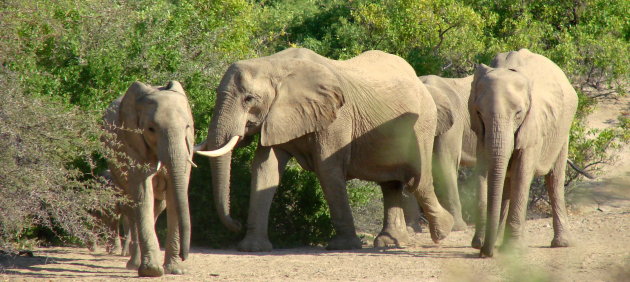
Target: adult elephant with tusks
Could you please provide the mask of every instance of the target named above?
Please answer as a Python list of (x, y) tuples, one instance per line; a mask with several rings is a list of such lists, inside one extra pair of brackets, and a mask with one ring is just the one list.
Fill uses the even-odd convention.
[[(132, 237), (131, 258), (127, 264), (128, 269), (137, 269), (140, 276), (160, 276), (164, 274), (181, 274), (185, 271), (182, 262), (188, 258), (190, 239), (190, 218), (187, 192), (192, 162), (194, 135), (194, 128), (192, 115), (185, 92), (178, 81), (170, 81), (166, 87), (154, 87), (138, 82), (132, 84), (123, 97), (112, 102), (104, 117), (106, 130), (114, 136), (104, 143), (116, 152), (116, 159), (108, 160), (113, 180), (117, 186), (122, 188), (132, 203), (124, 208), (131, 224)], [(165, 207), (167, 211), (167, 228), (166, 251), (162, 267), (159, 257), (161, 253), (154, 227), (155, 218)]]
[(316, 172), (329, 207), (336, 234), (328, 243), (327, 249), (357, 249), (363, 246), (356, 234), (346, 189), (346, 180), (356, 178), (380, 183), (384, 196), (385, 216), (383, 229), (374, 241), (377, 246), (404, 243), (408, 238), (401, 206), (402, 189), (405, 187), (414, 193), (428, 216), (432, 240), (437, 242), (446, 237), (453, 223), (452, 217), (438, 202), (433, 190), (431, 171), (431, 153), (436, 127), (442, 132), (451, 126), (450, 113), (445, 113), (446, 118), (438, 123), (435, 103), (409, 64), (399, 57), (379, 51), (369, 51), (347, 61), (338, 61), (325, 58), (307, 49), (288, 49), (270, 56), (236, 62), (229, 67), (218, 88), (217, 101), (206, 141), (198, 146), (200, 153), (211, 157), (212, 177), (218, 211), (222, 222), (232, 230), (240, 230), (240, 224), (229, 215), (229, 193), (231, 150), (241, 139), (260, 132), (260, 140), (252, 165), (251, 195), (246, 235), (237, 248), (242, 251), (270, 251), (272, 247), (267, 235), (268, 215), (272, 199), (288, 160), (293, 156), (304, 169)]
[(575, 91), (561, 69), (548, 59), (526, 49), (500, 54), (493, 60), (491, 67), (483, 65), (478, 66), (475, 72), (468, 106), (471, 119), (471, 125), (477, 136), (477, 174), (487, 178), (487, 191), (480, 190), (481, 201), (487, 192), (487, 220), (484, 233), (477, 231), (472, 246), (481, 247), (481, 256), (492, 256), (500, 224), (505, 219), (506, 225), (502, 249), (521, 247), (529, 189), (534, 175), (544, 175), (551, 204), (553, 217), (554, 237), (551, 243), (551, 247), (565, 247), (570, 244), (564, 195), (564, 183), (569, 141), (569, 131), (576, 111), (578, 98)]

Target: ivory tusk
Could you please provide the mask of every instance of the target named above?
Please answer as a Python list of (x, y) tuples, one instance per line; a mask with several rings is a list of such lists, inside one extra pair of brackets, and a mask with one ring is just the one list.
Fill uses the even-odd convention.
[(193, 159), (188, 159), (188, 161), (193, 167), (197, 168), (197, 165), (191, 160)]
[(211, 157), (216, 157), (221, 156), (231, 151), (235, 146), (239, 140), (241, 136), (233, 136), (227, 144), (221, 148), (211, 151), (196, 151), (196, 153), (204, 156)]
[(161, 163), (162, 162), (158, 161), (156, 171), (159, 171), (161, 167)]

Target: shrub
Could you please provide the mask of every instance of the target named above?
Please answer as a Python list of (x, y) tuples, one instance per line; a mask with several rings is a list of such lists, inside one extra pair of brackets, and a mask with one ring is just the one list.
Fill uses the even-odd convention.
[(0, 190), (0, 250), (28, 247), (20, 244), (24, 239), (41, 237), (48, 242), (86, 242), (96, 234), (104, 232), (89, 213), (95, 210), (110, 210), (117, 199), (113, 190), (105, 188), (95, 177), (97, 160), (93, 156), (93, 152), (100, 150), (98, 138), (99, 132), (97, 124), (93, 117), (84, 114), (76, 109), (45, 98), (33, 98), (24, 93), (18, 82), (17, 76), (4, 68), (0, 68), (0, 145)]

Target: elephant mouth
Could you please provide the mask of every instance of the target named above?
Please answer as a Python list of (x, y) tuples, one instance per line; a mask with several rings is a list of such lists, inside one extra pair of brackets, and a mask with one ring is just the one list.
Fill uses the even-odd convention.
[(209, 151), (202, 151), (201, 149), (205, 147), (206, 145), (207, 140), (202, 143), (199, 145), (195, 146), (195, 153), (205, 156), (210, 157), (218, 157), (223, 155), (233, 150), (233, 149), (241, 138), (241, 136), (236, 135), (231, 138), (227, 144), (222, 147), (215, 150)]

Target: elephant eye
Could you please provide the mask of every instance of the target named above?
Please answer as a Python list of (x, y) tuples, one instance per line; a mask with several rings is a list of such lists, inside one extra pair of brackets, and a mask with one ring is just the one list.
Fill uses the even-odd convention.
[(244, 101), (247, 103), (249, 103), (255, 100), (255, 97), (251, 95), (249, 95), (245, 97)]
[(149, 127), (148, 130), (151, 132), (155, 132), (155, 129), (153, 127)]

